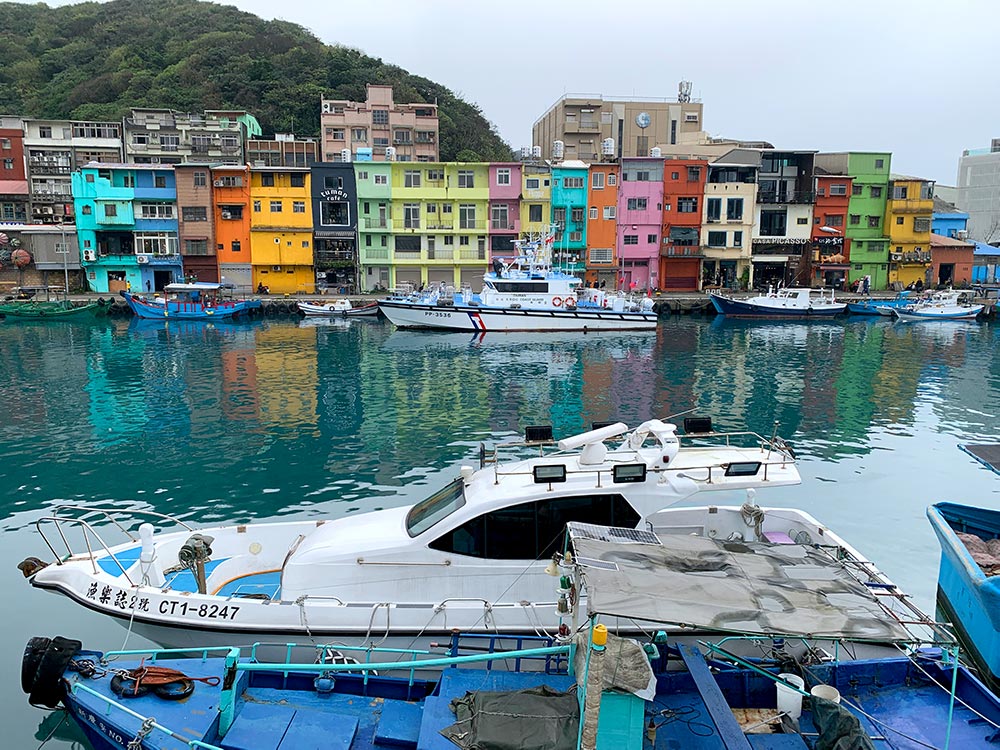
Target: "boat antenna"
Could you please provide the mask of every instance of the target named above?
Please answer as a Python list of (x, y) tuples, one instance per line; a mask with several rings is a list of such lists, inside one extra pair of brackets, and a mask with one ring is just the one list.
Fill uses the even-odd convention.
[(692, 413), (697, 410), (697, 406), (689, 409), (676, 413), (663, 417), (661, 421), (668, 421), (673, 419), (677, 417)]

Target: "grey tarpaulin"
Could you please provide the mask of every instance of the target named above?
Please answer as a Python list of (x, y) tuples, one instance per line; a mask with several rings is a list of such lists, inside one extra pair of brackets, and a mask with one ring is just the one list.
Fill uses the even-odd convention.
[(862, 727), (858, 718), (841, 705), (825, 699), (813, 697), (812, 702), (813, 721), (819, 733), (819, 737), (816, 744), (816, 750), (876, 750), (867, 733)]
[[(604, 654), (603, 683), (604, 690), (616, 689), (634, 694), (645, 700), (652, 700), (655, 696), (656, 680), (648, 659), (641, 645), (634, 641), (608, 633)], [(574, 672), (577, 678), (577, 685), (582, 687), (584, 683), (588, 653), (590, 646), (590, 633), (586, 629), (575, 635), (576, 648), (574, 660)]]
[(743, 634), (825, 637), (864, 641), (907, 642), (914, 639), (876, 600), (874, 595), (841, 564), (822, 551), (805, 546), (723, 541), (691, 535), (655, 535), (644, 532), (642, 539), (616, 539), (616, 531), (572, 523), (569, 527), (576, 563), (582, 574), (589, 613), (637, 620)]
[(579, 703), (575, 688), (561, 693), (543, 685), (538, 687), (517, 691), (497, 692), (485, 691), (467, 692), (464, 697), (453, 699), (451, 706), (457, 721), (439, 732), (463, 750), (576, 750), (580, 715)]

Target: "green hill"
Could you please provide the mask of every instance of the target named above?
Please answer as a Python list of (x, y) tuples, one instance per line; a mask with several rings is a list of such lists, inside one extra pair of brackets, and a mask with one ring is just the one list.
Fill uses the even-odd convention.
[(464, 101), (446, 87), (348, 47), (325, 45), (304, 27), (281, 21), (267, 21), (238, 9), (194, 0), (118, 0), (57, 7), (0, 2), (0, 113), (36, 118), (119, 119), (132, 107), (155, 107), (189, 111), (208, 109), (242, 108), (257, 116), (266, 132), (318, 133), (321, 96), (364, 101), (366, 83), (392, 84), (397, 102), (438, 102), (440, 121), (440, 152), (442, 160), (507, 160), (512, 153), (476, 105)]

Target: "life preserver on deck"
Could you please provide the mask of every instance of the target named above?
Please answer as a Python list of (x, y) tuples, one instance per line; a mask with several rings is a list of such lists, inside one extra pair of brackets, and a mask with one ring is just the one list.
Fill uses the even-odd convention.
[(563, 303), (563, 301), (561, 297), (555, 296), (552, 300), (552, 305), (555, 307), (560, 307)]
[(567, 309), (572, 309), (576, 308), (577, 304), (575, 297), (565, 297), (565, 305)]

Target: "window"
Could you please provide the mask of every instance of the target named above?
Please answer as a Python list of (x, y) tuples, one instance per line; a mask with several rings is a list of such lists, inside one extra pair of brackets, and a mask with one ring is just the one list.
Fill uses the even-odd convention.
[(506, 186), (511, 184), (511, 172), (509, 168), (500, 168), (502, 169), (497, 169), (496, 176), (497, 186)]
[[(181, 211), (182, 215), (182, 221), (187, 222), (194, 222), (207, 221), (208, 217), (206, 207), (202, 206), (197, 206), (195, 207), (182, 207)], [(145, 204), (143, 206), (145, 209)]]
[(270, 211), (273, 213), (280, 213), (283, 209), (281, 200), (271, 200), (270, 203)]
[(569, 232), (569, 242), (582, 242), (582, 232)]
[(862, 195), (863, 190), (863, 186), (859, 184), (853, 184), (852, 187), (852, 195), (857, 196)]
[(85, 215), (91, 215), (92, 213), (92, 207), (89, 205), (84, 205), (82, 208), (82, 214)]
[(421, 186), (421, 174), (420, 170), (406, 170), (404, 173), (404, 187), (411, 188), (416, 188)]
[(881, 198), (883, 189), (882, 186), (870, 186), (870, 196), (873, 198)]
[(367, 128), (352, 128), (351, 130), (353, 142), (363, 142), (367, 141)]
[(899, 225), (903, 225), (904, 221), (904, 217), (900, 216), (896, 218), (896, 224)]
[[(132, 143), (135, 145), (140, 145), (144, 146), (148, 144), (149, 140), (148, 134), (142, 133), (134, 133), (132, 136)], [(40, 134), (40, 137), (47, 137), (45, 136)]]
[(412, 142), (412, 135), (411, 131), (404, 129), (398, 129), (393, 132), (393, 139), (396, 144), (405, 145), (410, 145)]
[(224, 176), (220, 178), (216, 177), (216, 182), (221, 182), (223, 187), (243, 187), (243, 176)]
[(387, 185), (388, 181), (388, 175), (384, 174), (375, 174), (373, 177), (373, 183), (376, 185)]
[(207, 185), (207, 172), (194, 172), (193, 177), (193, 183), (195, 187), (202, 187)]
[(707, 222), (716, 222), (720, 221), (721, 215), (721, 198), (709, 198), (706, 200), (707, 214)]
[(677, 181), (675, 180), (679, 180), (679, 172), (672, 172), (671, 175), (671, 179)]
[[(547, 557), (561, 548), (567, 522), (574, 521), (593, 524), (634, 528), (639, 521), (639, 516), (622, 495), (599, 495), (595, 494), (547, 499), (505, 508), (482, 515), (443, 535), (430, 543), (430, 547), (448, 553), (480, 558), (523, 560), (531, 560)], [(444, 501), (438, 504), (444, 507), (435, 515), (426, 514), (429, 518), (428, 528), (460, 506), (450, 509)], [(419, 504), (409, 514), (416, 513)]]
[(727, 220), (742, 220), (743, 216), (743, 198), (731, 198), (727, 200)]
[(434, 214), (438, 213), (438, 208), (436, 203), (428, 203), (426, 206), (426, 214)]
[(808, 217), (797, 217), (797, 225), (807, 225), (808, 223)]
[(922, 233), (930, 231), (931, 223), (931, 219), (926, 217), (915, 217), (913, 221), (913, 226), (914, 232)]
[(327, 134), (330, 135), (333, 140), (345, 140), (345, 129), (341, 128), (332, 128), (327, 130)]
[(907, 199), (908, 187), (904, 185), (902, 186), (893, 186), (892, 191), (892, 198), (895, 200), (903, 200)]
[(444, 242), (445, 246), (453, 246), (454, 244), (454, 236), (450, 235), (446, 235), (444, 238)]
[(291, 187), (305, 187), (305, 174), (298, 173), (294, 173), (290, 175), (290, 183)]
[(531, 204), (528, 208), (528, 220), (531, 222), (542, 222), (542, 205), (538, 204)]
[(459, 204), (459, 225), (461, 229), (476, 229), (476, 206), (473, 204)]
[(687, 182), (696, 182), (700, 181), (701, 177), (701, 167), (689, 166), (687, 169)]
[(376, 109), (372, 111), (372, 123), (378, 125), (387, 125), (389, 122), (389, 111), (386, 109)]
[(605, 186), (605, 173), (597, 171), (593, 173), (592, 178), (592, 187), (595, 189), (603, 189)]
[(208, 243), (206, 239), (186, 239), (184, 242), (184, 255), (190, 255), (205, 256), (209, 255), (208, 248)]
[(154, 188), (167, 188), (167, 179), (165, 175), (154, 175)]
[(846, 196), (846, 184), (830, 184), (830, 196)]
[(605, 206), (603, 210), (603, 215), (604, 219), (615, 219), (617, 206)]
[(530, 190), (531, 189), (539, 189), (539, 178), (527, 178), (525, 181), (525, 188)]
[(458, 239), (460, 239), (460, 246), (468, 246), (469, 244), (469, 237), (467, 236), (462, 236)]
[(869, 215), (867, 218), (868, 228), (878, 228), (880, 225), (880, 216), (873, 216)]
[(564, 188), (580, 188), (584, 187), (584, 177), (565, 177), (563, 181), (564, 183)]
[(647, 237), (647, 244), (657, 244), (657, 235), (655, 234), (648, 234)]
[(306, 213), (306, 206), (305, 201), (293, 201), (293, 213)]
[(831, 227), (838, 227), (843, 226), (843, 215), (827, 215), (825, 218), (825, 225)]
[(647, 210), (647, 198), (629, 198), (627, 201), (627, 210)]
[(571, 213), (571, 220), (575, 223), (581, 223), (584, 219), (584, 209), (581, 207), (577, 208), (572, 208)]
[(4, 170), (14, 170), (14, 159), (3, 159)]
[(470, 170), (458, 170), (458, 188), (474, 188), (474, 172)]
[[(310, 245), (310, 241), (308, 240), (303, 240), (301, 243), (302, 248), (308, 248)], [(291, 273), (291, 271), (288, 272)]]
[(253, 211), (256, 212), (261, 212), (262, 208), (261, 207), (261, 201), (259, 200), (254, 200), (253, 203)]
[(769, 236), (785, 236), (786, 232), (786, 228), (787, 216), (785, 211), (766, 211), (762, 210), (760, 217), (760, 234), (762, 237)]
[(12, 143), (10, 138), (0, 138), (0, 147), (4, 150), (10, 150), (12, 147)]
[(52, 130), (50, 126), (39, 126), (39, 138), (52, 138)]
[(433, 182), (443, 182), (445, 178), (444, 171), (445, 170), (438, 168), (434, 169), (427, 169), (427, 177), (428, 181)]
[(876, 159), (875, 162), (874, 168), (877, 169), (883, 169), (884, 167), (884, 159)]
[(104, 213), (105, 217), (117, 217), (117, 206), (113, 204), (104, 204)]
[(274, 173), (265, 173), (261, 175), (261, 185), (264, 187), (273, 187), (275, 184)]
[(357, 172), (357, 179), (360, 180), (367, 180), (369, 176), (369, 175), (367, 171), (361, 171)]
[(508, 205), (504, 204), (491, 206), (491, 229), (509, 230), (510, 226), (508, 210)]
[(419, 235), (398, 235), (394, 237), (394, 247), (397, 252), (412, 253), (419, 253), (421, 248), (421, 241)]
[(733, 233), (733, 247), (742, 247), (743, 241), (743, 231), (737, 231)]
[(404, 228), (420, 228), (420, 204), (416, 203), (408, 203), (403, 205), (404, 213)]
[(451, 203), (446, 203), (441, 205), (441, 212), (444, 214), (451, 214), (453, 211), (453, 207)]
[(597, 220), (599, 217), (599, 212), (597, 207), (590, 207), (589, 212), (589, 220)]
[(607, 177), (607, 186), (616, 186), (617, 182), (617, 174), (609, 173)]
[(220, 215), (223, 220), (241, 220), (243, 217), (243, 205), (222, 205), (220, 208)]
[(710, 231), (708, 234), (708, 241), (707, 243), (709, 247), (718, 248), (722, 248), (726, 247), (727, 232), (721, 231)]
[(679, 198), (677, 203), (678, 207), (677, 210), (681, 213), (696, 213), (698, 210), (698, 199), (695, 197), (689, 197), (685, 198)]
[(553, 220), (557, 225), (561, 226), (565, 224), (566, 216), (566, 208), (563, 207), (553, 208)]
[(626, 234), (623, 238), (623, 245), (638, 245), (638, 235)]
[(860, 215), (852, 214), (849, 218), (849, 223), (852, 225), (860, 225)]
[(93, 173), (88, 173), (85, 175), (85, 179), (87, 183), (94, 183), (95, 181), (95, 177)]

